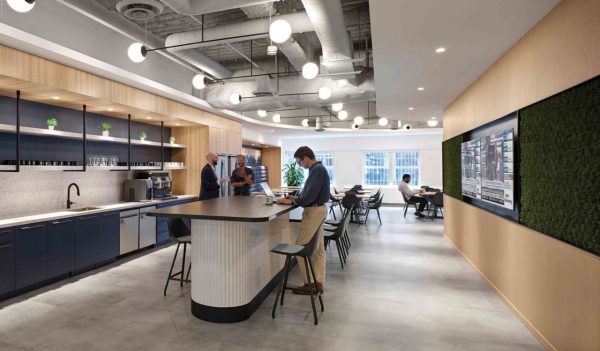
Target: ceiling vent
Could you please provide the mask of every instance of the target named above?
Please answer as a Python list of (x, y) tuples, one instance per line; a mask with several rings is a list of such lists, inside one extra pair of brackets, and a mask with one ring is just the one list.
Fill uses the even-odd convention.
[(273, 95), (273, 91), (271, 87), (271, 79), (267, 76), (261, 76), (256, 78), (257, 88), (253, 93), (256, 96), (271, 96)]
[(116, 6), (117, 11), (126, 17), (132, 20), (141, 21), (151, 20), (162, 13), (165, 7), (157, 0), (122, 0), (117, 3)]

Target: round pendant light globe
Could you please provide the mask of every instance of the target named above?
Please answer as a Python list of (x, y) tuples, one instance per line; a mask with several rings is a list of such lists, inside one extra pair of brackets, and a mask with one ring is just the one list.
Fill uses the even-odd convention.
[(308, 127), (309, 125), (309, 120), (307, 119), (303, 119), (301, 123), (303, 127)]
[(230, 97), (229, 100), (233, 105), (239, 105), (242, 99), (241, 94), (237, 93), (233, 93)]
[(326, 100), (330, 98), (332, 94), (332, 92), (330, 88), (326, 86), (324, 86), (319, 89), (318, 94), (319, 98), (323, 100)]
[(364, 122), (364, 118), (361, 116), (356, 116), (353, 120), (354, 123), (358, 125), (362, 125)]
[(274, 114), (272, 118), (273, 122), (278, 123), (282, 122), (281, 121), (281, 115), (277, 113), (275, 114)]
[(131, 61), (135, 63), (139, 63), (144, 61), (146, 58), (146, 49), (144, 45), (140, 43), (136, 42), (136, 43), (131, 44), (128, 49), (128, 56)]
[(267, 111), (265, 110), (258, 110), (257, 113), (259, 117), (263, 118), (267, 116)]
[(290, 25), (287, 21), (282, 19), (279, 19), (272, 22), (269, 29), (269, 35), (271, 40), (276, 43), (282, 43), (289, 39), (292, 33), (292, 29)]
[(17, 12), (24, 13), (28, 12), (34, 8), (35, 4), (35, 0), (6, 0), (6, 1), (10, 8)]
[(307, 63), (303, 65), (302, 72), (302, 74), (304, 78), (309, 80), (313, 79), (317, 76), (319, 72), (319, 68), (315, 63), (311, 62), (307, 62)]
[(388, 125), (388, 121), (389, 122), (387, 118), (383, 118), (383, 117), (378, 120), (379, 127), (380, 126), (384, 127)]
[(342, 110), (344, 105), (342, 104), (344, 103), (335, 103), (333, 104), (332, 105), (332, 109), (334, 112), (338, 112)]
[(196, 74), (193, 79), (192, 82), (194, 88), (199, 89), (203, 89), (205, 86), (205, 76), (202, 74)]
[(348, 116), (348, 113), (344, 110), (342, 110), (338, 112), (337, 117), (340, 120), (346, 120)]

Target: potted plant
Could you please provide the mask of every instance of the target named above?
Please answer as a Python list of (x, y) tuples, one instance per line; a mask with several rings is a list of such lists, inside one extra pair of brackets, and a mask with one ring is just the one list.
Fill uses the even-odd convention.
[(55, 117), (51, 117), (46, 120), (49, 131), (50, 130), (54, 130), (54, 129), (58, 124), (58, 122), (56, 118)]
[(102, 124), (101, 122), (100, 128), (102, 132), (102, 136), (107, 137), (109, 136), (110, 130), (112, 127), (112, 125), (110, 123), (104, 122)]
[(169, 139), (170, 144), (175, 144), (176, 138), (173, 136), (172, 135)]
[(145, 140), (147, 137), (147, 133), (143, 131), (140, 131), (138, 135), (141, 141), (145, 141)]
[(283, 172), (283, 176), (287, 186), (299, 186), (304, 179), (304, 174), (300, 166), (295, 162), (294, 162), (284, 165)]

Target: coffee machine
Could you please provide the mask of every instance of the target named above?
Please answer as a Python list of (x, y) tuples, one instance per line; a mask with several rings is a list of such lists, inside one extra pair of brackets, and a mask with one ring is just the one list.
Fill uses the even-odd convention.
[(148, 179), (152, 182), (153, 196), (153, 200), (165, 200), (177, 198), (172, 196), (172, 179), (168, 172), (141, 172), (137, 174), (136, 178), (141, 179)]

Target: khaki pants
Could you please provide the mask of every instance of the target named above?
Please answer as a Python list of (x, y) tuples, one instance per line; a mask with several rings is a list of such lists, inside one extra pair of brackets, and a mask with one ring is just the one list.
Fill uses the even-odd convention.
[[(308, 207), (304, 208), (296, 244), (304, 245), (308, 243), (317, 229), (317, 227), (327, 215), (327, 210), (326, 206), (320, 206), (318, 207)], [(320, 238), (318, 244), (317, 250), (311, 258), (311, 260), (317, 282), (325, 284), (326, 259), (324, 247), (323, 231), (321, 227), (318, 234)], [(307, 283), (305, 267), (304, 264), (303, 259), (299, 258), (298, 263), (303, 278), (306, 284)], [(313, 279), (311, 275), (311, 280)]]

